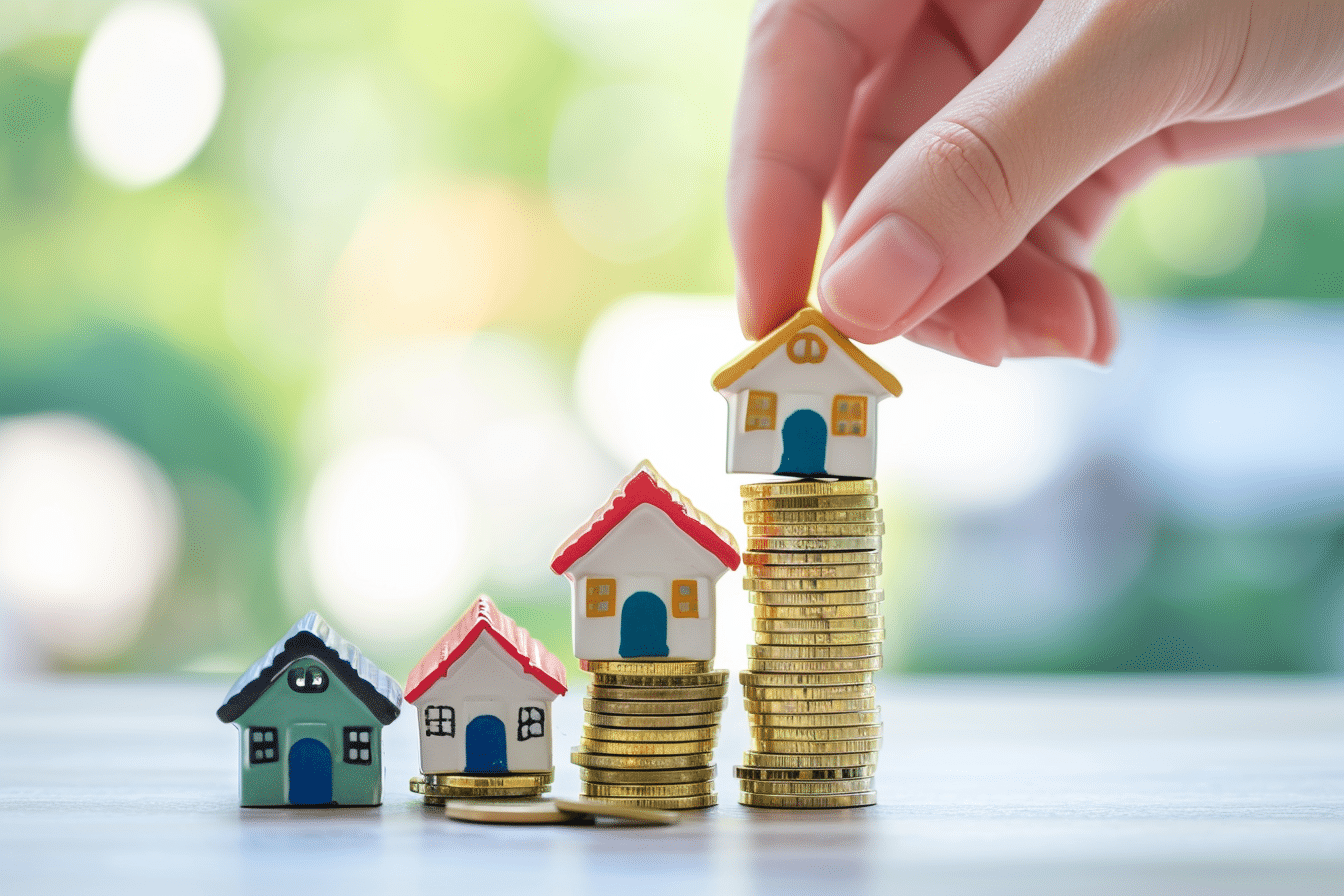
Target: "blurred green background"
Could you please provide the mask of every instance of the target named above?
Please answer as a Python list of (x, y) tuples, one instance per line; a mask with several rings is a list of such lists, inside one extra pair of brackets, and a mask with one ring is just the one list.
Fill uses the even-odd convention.
[[(0, 641), (9, 667), (139, 671), (239, 671), (313, 606), (394, 674), (403, 674), (474, 595), (485, 591), (568, 660), (568, 587), (546, 569), (551, 551), (642, 455), (726, 526), (741, 532), (735, 481), (721, 472), (723, 409), (707, 378), (742, 345), (730, 309), (733, 273), (721, 192), (749, 6), (744, 0), (657, 2), (470, 0), (66, 3), (33, 1), (0, 10), (0, 600)], [(1137, 390), (1168, 397), (1200, 369), (1248, 372), (1236, 339), (1272, 318), (1267, 370), (1293, 366), (1298, 338), (1323, 351), (1321, 375), (1302, 374), (1302, 390), (1331, 392), (1344, 228), (1344, 153), (1334, 150), (1165, 173), (1125, 207), (1097, 257), (1105, 281), (1126, 299), (1126, 340), (1144, 350), (1109, 376), (1057, 361), (968, 374), (906, 346), (875, 352), (925, 403), (884, 405), (884, 502), (888, 518), (889, 669), (996, 671), (1337, 671), (1344, 666), (1339, 475), (1326, 456), (1281, 475), (1271, 464), (1227, 481), (1318, 483), (1315, 502), (1270, 489), (1251, 513), (1182, 497), (1163, 455), (1096, 428), (1097, 407), (1146, 418)], [(739, 664), (747, 617), (731, 573), (724, 582), (721, 654)], [(938, 415), (969, 395), (988, 395), (1006, 420), (1003, 440), (977, 437), (972, 412)], [(1309, 428), (1337, 410), (1325, 393), (1281, 443), (1334, 438)], [(1161, 385), (1142, 380), (1146, 350), (1174, 359)], [(970, 441), (990, 453), (949, 462), (947, 445)], [(1181, 447), (1218, 456), (1198, 435), (1223, 425), (1213, 416)], [(1285, 297), (1269, 306), (1227, 298)]]

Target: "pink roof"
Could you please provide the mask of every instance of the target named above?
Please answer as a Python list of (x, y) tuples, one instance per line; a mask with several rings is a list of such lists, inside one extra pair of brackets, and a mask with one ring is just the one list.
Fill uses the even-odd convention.
[(606, 504), (601, 508), (557, 550), (551, 565), (553, 571), (561, 575), (591, 550), (637, 507), (647, 504), (659, 509), (683, 532), (718, 559), (729, 569), (737, 569), (740, 559), (733, 536), (696, 508), (661, 477), (648, 461), (643, 461), (618, 486)]
[(481, 595), (409, 674), (405, 696), (406, 702), (415, 702), (432, 684), (445, 676), (448, 671), (484, 633), (491, 635), (507, 653), (520, 663), (524, 671), (534, 677), (550, 690), (560, 696), (567, 692), (564, 664), (510, 617), (502, 613), (489, 597)]

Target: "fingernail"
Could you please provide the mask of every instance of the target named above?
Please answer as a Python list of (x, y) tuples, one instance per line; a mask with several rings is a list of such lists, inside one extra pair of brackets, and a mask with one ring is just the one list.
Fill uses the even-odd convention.
[(903, 216), (894, 213), (883, 217), (833, 263), (822, 278), (819, 287), (830, 311), (859, 328), (876, 331), (887, 331), (913, 308), (941, 270), (942, 258), (937, 246), (923, 230)]

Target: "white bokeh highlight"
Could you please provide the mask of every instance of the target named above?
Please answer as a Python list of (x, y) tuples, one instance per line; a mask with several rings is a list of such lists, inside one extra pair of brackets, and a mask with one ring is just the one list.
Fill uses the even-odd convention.
[(175, 563), (180, 539), (179, 510), (170, 485), (154, 464), (134, 447), (86, 419), (59, 413), (16, 418), (0, 423), (0, 599), (53, 659), (78, 664), (110, 659), (123, 651), (140, 631), (154, 597)]
[(224, 72), (219, 47), (208, 22), (196, 7), (168, 0), (137, 0), (116, 6), (96, 28), (80, 60), (74, 82), (71, 110), (72, 127), (77, 145), (90, 164), (108, 179), (127, 188), (142, 188), (163, 181), (183, 168), (200, 150), (213, 129), (221, 107), (224, 90)]

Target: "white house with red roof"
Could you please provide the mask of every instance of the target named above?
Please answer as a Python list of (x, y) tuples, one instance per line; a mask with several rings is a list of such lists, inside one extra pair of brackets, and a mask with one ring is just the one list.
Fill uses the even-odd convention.
[(508, 616), (502, 613), (488, 596), (480, 596), (412, 671), (407, 682), (405, 699), (417, 708), (423, 774), (500, 774), (547, 771), (553, 768), (551, 702), (566, 691), (566, 674), (562, 662)]
[(557, 550), (550, 568), (571, 580), (573, 591), (573, 640), (575, 656), (583, 660), (606, 660), (658, 658), (712, 660), (715, 649), (715, 585), (726, 571), (737, 568), (741, 561), (732, 535), (698, 510), (644, 461), (621, 482), (608, 501)]

